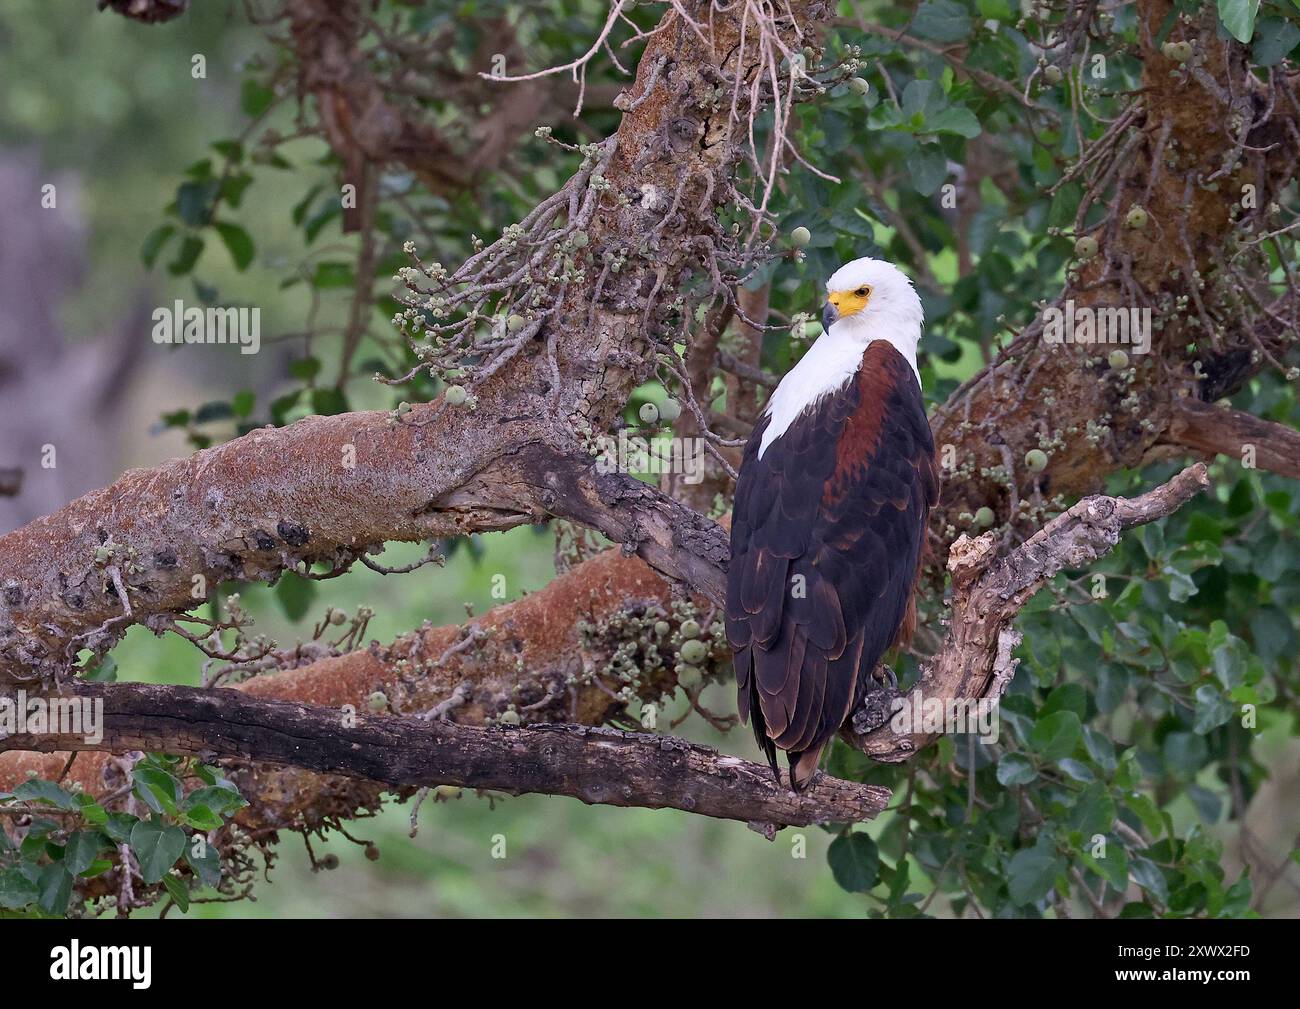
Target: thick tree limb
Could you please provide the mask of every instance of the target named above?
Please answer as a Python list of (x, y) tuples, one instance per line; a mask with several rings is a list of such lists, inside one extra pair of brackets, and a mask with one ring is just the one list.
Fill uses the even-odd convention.
[[(26, 679), (50, 680), (69, 670), (79, 649), (106, 652), (130, 624), (188, 610), (224, 580), (274, 580), (283, 569), (322, 560), (339, 565), (386, 540), (420, 540), (539, 521), (567, 488), (529, 482), (538, 469), (530, 447), (547, 445), (547, 459), (582, 453), (578, 430), (608, 431), (632, 388), (652, 370), (657, 350), (650, 328), (664, 324), (672, 297), (718, 230), (717, 209), (728, 202), (734, 165), (747, 136), (746, 121), (711, 100), (722, 71), (745, 77), (759, 68), (756, 48), (741, 46), (743, 8), (711, 19), (706, 39), (671, 9), (645, 47), (636, 86), (642, 98), (623, 115), (602, 184), (610, 193), (635, 195), (589, 221), (584, 282), (568, 287), (537, 346), (519, 355), (476, 387), (476, 410), (449, 409), (444, 401), (418, 406), (394, 425), (380, 412), (309, 418), (287, 429), (264, 429), (157, 469), (130, 472), (112, 485), (0, 539), (0, 685)], [(665, 563), (665, 574), (721, 582), (685, 555), (676, 567), (666, 566), (675, 530), (658, 518), (630, 524), (624, 507), (599, 522), (635, 535), (634, 548)], [(806, 25), (829, 14), (823, 3), (787, 4), (771, 25), (797, 45)], [(602, 250), (640, 248), (649, 233), (659, 236), (654, 255), (609, 275), (598, 266)], [(685, 521), (680, 533), (706, 552), (711, 569), (726, 559), (706, 518)], [(659, 59), (674, 61), (672, 71), (652, 81)], [(601, 498), (584, 493), (577, 510), (589, 512)], [(659, 515), (688, 513), (659, 504)]]
[[(652, 624), (671, 617), (672, 587), (641, 560), (609, 549), (571, 568), (536, 592), (496, 607), (464, 625), (420, 628), (388, 644), (324, 657), (309, 649), (294, 650), (280, 670), (252, 677), (235, 686), (252, 696), (338, 708), (349, 704), (363, 711), (372, 692), (383, 692), (393, 712), (421, 716), (458, 697), (458, 703), (447, 715), (459, 724), (482, 725), (515, 704), (524, 722), (603, 724), (627, 706), (618, 694), (627, 684), (609, 668), (612, 657), (625, 643), (637, 646), (639, 702), (659, 706), (677, 688), (671, 644), (648, 633)], [(251, 805), (239, 814), (239, 823), (256, 834), (299, 826), (311, 828), (379, 804), (380, 786), (303, 770), (255, 765), (230, 771)], [(0, 790), (12, 789), (30, 774), (57, 778), (70, 754), (0, 753)], [(107, 753), (81, 753), (67, 775), (92, 795), (112, 791), (121, 781)], [(713, 654), (706, 664), (722, 676), (730, 666), (729, 649), (712, 641)], [(654, 667), (646, 650), (652, 640), (661, 659)]]
[(707, 816), (748, 822), (767, 834), (782, 826), (864, 821), (881, 811), (889, 800), (889, 789), (843, 781), (823, 775), (806, 791), (798, 794), (772, 780), (770, 768), (679, 739), (584, 726), (554, 725), (489, 729), (408, 718), (363, 716), (346, 719), (338, 709), (250, 697), (241, 691), (135, 684), (79, 686), (74, 695), (103, 703), (103, 740), (92, 744), (75, 735), (17, 735), (0, 740), (0, 749), (147, 751), (257, 761), (379, 781), (396, 788), (445, 784), (517, 794), (536, 793), (571, 796), (589, 804), (679, 809)]
[(1274, 423), (1234, 409), (1217, 407), (1195, 399), (1183, 398), (1174, 403), (1170, 425), (1162, 439), (1164, 443), (1209, 455), (1224, 455), (1238, 462), (1244, 461), (1248, 445), (1253, 449), (1253, 462), (1256, 467), (1295, 479), (1300, 479), (1300, 432), (1281, 424)]

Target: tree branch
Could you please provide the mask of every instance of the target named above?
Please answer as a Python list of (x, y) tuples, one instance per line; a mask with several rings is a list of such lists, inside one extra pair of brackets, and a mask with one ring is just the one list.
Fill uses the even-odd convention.
[(821, 776), (805, 793), (795, 793), (773, 781), (769, 768), (680, 739), (585, 726), (555, 725), (489, 729), (402, 717), (343, 716), (338, 709), (250, 697), (241, 691), (138, 684), (82, 685), (71, 696), (103, 703), (103, 740), (91, 744), (80, 735), (38, 734), (0, 738), (0, 750), (137, 750), (265, 762), (378, 781), (397, 788), (447, 784), (514, 794), (539, 793), (570, 796), (589, 804), (679, 809), (711, 817), (743, 821), (771, 836), (778, 827), (866, 820), (887, 804), (890, 790)]
[[(959, 537), (950, 550), (948, 568), (952, 577), (953, 595), (948, 634), (939, 653), (928, 663), (913, 691), (923, 698), (944, 701), (987, 697), (992, 682), (998, 684), (998, 695), (1008, 684), (1015, 665), (1009, 653), (1016, 642), (1008, 637), (1011, 621), (1027, 602), (1049, 579), (1062, 570), (1084, 568), (1114, 548), (1123, 530), (1168, 516), (1210, 485), (1206, 465), (1197, 462), (1160, 487), (1133, 499), (1095, 495), (1083, 499), (1048, 523), (1031, 538), (1000, 558), (995, 556), (997, 539), (991, 532), (977, 538)], [(841, 733), (847, 742), (878, 761), (897, 762), (907, 759), (937, 737), (933, 734), (895, 732), (878, 702), (854, 714), (853, 726)]]
[(1238, 462), (1243, 462), (1246, 446), (1253, 446), (1255, 467), (1295, 479), (1300, 479), (1300, 432), (1281, 424), (1274, 423), (1234, 409), (1217, 407), (1196, 399), (1184, 398), (1175, 402), (1169, 427), (1161, 438), (1164, 443), (1208, 455), (1224, 455)]

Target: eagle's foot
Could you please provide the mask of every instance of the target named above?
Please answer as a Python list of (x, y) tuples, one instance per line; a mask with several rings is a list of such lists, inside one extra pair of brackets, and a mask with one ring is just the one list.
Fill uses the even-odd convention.
[(897, 678), (889, 666), (880, 666), (880, 672), (884, 674), (887, 683), (870, 681), (858, 706), (851, 715), (851, 725), (857, 734), (866, 734), (886, 724), (895, 712), (895, 701), (903, 696), (897, 688)]

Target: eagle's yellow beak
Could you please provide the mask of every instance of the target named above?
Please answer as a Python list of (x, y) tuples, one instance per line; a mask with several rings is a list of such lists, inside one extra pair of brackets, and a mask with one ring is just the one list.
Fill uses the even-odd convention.
[(829, 329), (830, 325), (836, 321), (861, 312), (868, 304), (873, 290), (868, 286), (864, 286), (854, 290), (830, 292), (822, 316), (823, 329)]

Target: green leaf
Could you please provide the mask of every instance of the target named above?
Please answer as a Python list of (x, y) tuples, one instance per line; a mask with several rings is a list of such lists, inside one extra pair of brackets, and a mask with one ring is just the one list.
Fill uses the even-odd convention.
[(1082, 727), (1078, 715), (1071, 711), (1059, 711), (1038, 717), (1029, 738), (1029, 745), (1045, 760), (1055, 760), (1071, 755), (1082, 738)]
[(242, 144), (238, 140), (232, 139), (213, 141), (210, 146), (225, 159), (237, 163), (243, 160), (244, 153)]
[(174, 776), (156, 767), (140, 766), (134, 770), (134, 793), (156, 813), (175, 814), (181, 793), (181, 784)]
[(170, 274), (180, 276), (190, 272), (196, 263), (204, 248), (204, 240), (196, 235), (186, 235), (176, 258), (167, 267)]
[(222, 819), (205, 805), (198, 804), (184, 811), (181, 815), (186, 825), (203, 832), (219, 829), (223, 823)]
[(1220, 690), (1206, 683), (1196, 690), (1196, 702), (1194, 732), (1200, 735), (1204, 735), (1228, 721), (1234, 713), (1234, 706), (1225, 698)]
[(202, 855), (195, 855), (193, 839), (186, 845), (185, 854), (185, 860), (195, 872), (201, 883), (207, 886), (215, 887), (220, 883), (221, 875), (221, 867), (220, 856), (215, 846), (206, 843), (201, 847)]
[(850, 892), (864, 892), (875, 886), (879, 876), (880, 860), (876, 844), (867, 834), (860, 832), (850, 832), (835, 839), (828, 849), (827, 858), (836, 882), (844, 889)]
[(241, 87), (241, 108), (248, 117), (256, 117), (268, 109), (275, 97), (274, 92), (257, 81), (250, 78), (242, 80)]
[(46, 866), (41, 870), (37, 883), (39, 892), (38, 905), (46, 914), (62, 917), (66, 915), (72, 892), (73, 877), (60, 861)]
[(213, 224), (231, 256), (237, 270), (242, 271), (250, 265), (254, 256), (255, 248), (252, 238), (245, 229), (236, 224), (218, 221)]
[(1161, 870), (1149, 859), (1140, 856), (1133, 858), (1130, 864), (1130, 874), (1135, 882), (1162, 902), (1168, 902), (1168, 884)]
[(1039, 717), (1059, 711), (1073, 711), (1082, 720), (1086, 714), (1086, 693), (1081, 685), (1074, 683), (1064, 683), (1052, 690), (1039, 713)]
[(982, 131), (979, 121), (972, 111), (962, 106), (954, 105), (943, 109), (926, 119), (926, 127), (933, 132), (957, 134), (969, 139), (979, 136)]
[(226, 816), (248, 805), (248, 803), (233, 786), (213, 785), (196, 789), (187, 796), (182, 808), (187, 811), (198, 806), (206, 807), (220, 816)]
[(1042, 899), (1050, 890), (1056, 878), (1065, 868), (1064, 858), (1044, 845), (1017, 851), (1010, 860), (1008, 867), (1008, 891), (1013, 902), (1018, 905), (1030, 904)]
[(64, 864), (68, 872), (74, 875), (80, 875), (90, 868), (99, 852), (107, 847), (104, 837), (97, 831), (82, 831), (74, 831), (69, 837), (64, 850)]
[(1008, 754), (1000, 759), (997, 765), (996, 776), (999, 783), (1005, 786), (1030, 784), (1037, 778), (1037, 772), (1030, 760), (1022, 754)]
[(14, 791), (15, 798), (23, 801), (45, 803), (64, 810), (74, 810), (77, 806), (76, 799), (72, 794), (55, 783), (41, 779), (30, 779), (19, 785)]
[(104, 827), (105, 832), (114, 842), (119, 844), (129, 842), (131, 832), (139, 821), (138, 817), (122, 812), (113, 812), (108, 814), (107, 822)]
[(322, 415), (334, 415), (348, 412), (349, 406), (346, 397), (340, 390), (332, 388), (320, 388), (312, 391), (311, 396), (312, 407), (315, 412)]
[(198, 407), (194, 416), (194, 423), (201, 424), (232, 418), (236, 415), (230, 403), (218, 400), (207, 402)]
[(943, 182), (947, 175), (947, 158), (937, 145), (920, 145), (907, 157), (907, 166), (913, 188), (919, 193), (926, 196), (933, 194)]
[(1170, 770), (1191, 778), (1197, 773), (1205, 762), (1208, 750), (1205, 738), (1190, 732), (1172, 732), (1163, 739), (1162, 750), (1165, 761)]
[(972, 31), (971, 19), (965, 7), (954, 0), (926, 0), (919, 6), (911, 24), (911, 33), (921, 37), (941, 42), (955, 42), (965, 39)]
[(1107, 881), (1116, 891), (1123, 892), (1128, 883), (1128, 858), (1123, 846), (1108, 837), (1105, 850), (1105, 858), (1094, 858), (1088, 847), (1081, 853), (1083, 861), (1095, 872)]
[(39, 894), (37, 886), (17, 869), (0, 869), (0, 908), (18, 911), (38, 900)]
[(178, 188), (176, 195), (176, 209), (182, 221), (193, 227), (200, 227), (208, 223), (213, 207), (213, 202), (219, 187), (219, 181), (212, 179), (197, 181), (193, 180), (182, 183)]
[(276, 598), (285, 614), (292, 621), (298, 621), (306, 614), (314, 599), (317, 591), (315, 582), (287, 571), (281, 578), (275, 589)]
[(185, 881), (174, 875), (169, 874), (163, 877), (163, 883), (166, 890), (182, 913), (187, 913), (190, 905), (190, 896)]
[(82, 678), (91, 682), (116, 682), (118, 666), (116, 660), (111, 656), (104, 656), (85, 672)]
[(236, 394), (231, 401), (231, 409), (233, 414), (237, 417), (242, 418), (246, 418), (250, 415), (255, 404), (255, 393), (247, 389)]
[(138, 861), (141, 874), (145, 881), (150, 884), (160, 882), (182, 855), (186, 846), (186, 835), (180, 827), (153, 820), (138, 822), (131, 831), (130, 846)]
[(141, 259), (146, 267), (152, 268), (158, 256), (163, 248), (176, 232), (175, 226), (168, 224), (163, 224), (153, 230), (146, 238), (141, 250)]
[(310, 356), (292, 361), (289, 366), (290, 374), (306, 383), (314, 378), (321, 370), (321, 361), (314, 356)]
[(1255, 19), (1260, 5), (1260, 0), (1217, 0), (1217, 10), (1220, 19), (1230, 34), (1238, 41), (1244, 43), (1249, 42), (1254, 32)]
[(356, 282), (351, 264), (343, 262), (319, 262), (316, 267), (312, 279), (313, 286), (319, 289), (326, 289), (350, 287)]
[(1116, 805), (1105, 785), (1096, 782), (1083, 791), (1070, 815), (1069, 824), (1073, 829), (1078, 830), (1087, 837), (1108, 832), (1114, 827), (1116, 816)]
[(1213, 651), (1212, 657), (1215, 675), (1226, 688), (1231, 689), (1241, 683), (1244, 677), (1247, 663), (1248, 653), (1242, 640), (1230, 636), (1227, 641), (1217, 647)]

